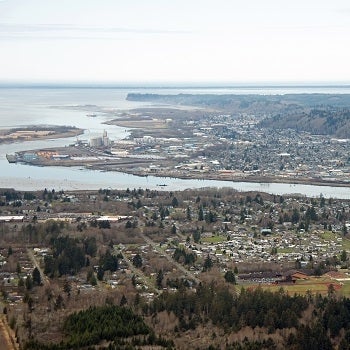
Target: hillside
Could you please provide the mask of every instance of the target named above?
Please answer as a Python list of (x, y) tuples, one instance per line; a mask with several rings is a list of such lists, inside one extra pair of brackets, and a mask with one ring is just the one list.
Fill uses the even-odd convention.
[(325, 108), (327, 109), (313, 109), (308, 112), (284, 115), (278, 114), (271, 118), (266, 118), (259, 123), (259, 127), (264, 127), (276, 129), (285, 129), (287, 128), (299, 131), (306, 131), (315, 134), (331, 135), (340, 138), (350, 138), (350, 109), (346, 108), (335, 108), (331, 109)]
[(127, 100), (132, 101), (151, 101), (184, 105), (220, 106), (225, 107), (232, 106), (238, 104), (243, 108), (250, 104), (258, 102), (277, 104), (293, 104), (307, 107), (322, 106), (335, 106), (339, 107), (350, 106), (350, 94), (295, 94), (273, 95), (247, 94), (242, 95), (238, 94), (178, 94), (174, 95), (131, 93), (127, 94)]
[(331, 135), (335, 137), (346, 138), (350, 137), (350, 95), (346, 94), (296, 94), (274, 95), (241, 95), (227, 94), (223, 95), (207, 94), (183, 94), (171, 95), (149, 94), (139, 94), (136, 93), (127, 95), (127, 100), (134, 101), (144, 101), (169, 104), (173, 105), (192, 106), (216, 110), (230, 114), (239, 113), (244, 113), (253, 114), (261, 119), (259, 127), (279, 129), (284, 129), (288, 128), (300, 131), (305, 131), (315, 134)]

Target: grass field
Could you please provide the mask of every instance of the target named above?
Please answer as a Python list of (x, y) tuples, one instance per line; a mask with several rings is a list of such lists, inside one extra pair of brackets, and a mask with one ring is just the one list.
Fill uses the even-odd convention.
[(203, 242), (212, 243), (220, 243), (224, 241), (225, 240), (227, 240), (226, 236), (213, 236), (211, 237), (205, 237), (201, 238), (202, 243)]
[(339, 236), (338, 235), (330, 231), (325, 231), (318, 235), (323, 239), (326, 240), (337, 240), (335, 239)]
[(295, 251), (295, 249), (293, 248), (278, 248), (278, 253), (291, 253)]
[(347, 238), (343, 238), (342, 243), (343, 250), (344, 248), (346, 251), (350, 251), (350, 240)]
[(350, 281), (342, 282), (335, 281), (328, 278), (323, 278), (311, 277), (307, 280), (299, 280), (294, 284), (264, 284), (245, 286), (245, 288), (257, 288), (258, 286), (264, 289), (276, 292), (283, 288), (284, 291), (290, 295), (299, 294), (304, 295), (309, 292), (314, 295), (317, 294), (327, 295), (329, 288), (331, 284), (334, 286), (334, 290), (338, 293), (345, 296), (350, 296)]

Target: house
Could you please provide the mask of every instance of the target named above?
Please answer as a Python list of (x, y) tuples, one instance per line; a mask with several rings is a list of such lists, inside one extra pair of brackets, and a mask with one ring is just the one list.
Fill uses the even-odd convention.
[(309, 279), (309, 275), (307, 273), (295, 270), (290, 270), (284, 274), (284, 276), (285, 277), (279, 276), (283, 278), (280, 279), (275, 281), (276, 284), (281, 284), (296, 283), (297, 280), (305, 280)]
[(0, 216), (0, 222), (23, 222), (24, 218), (24, 216)]

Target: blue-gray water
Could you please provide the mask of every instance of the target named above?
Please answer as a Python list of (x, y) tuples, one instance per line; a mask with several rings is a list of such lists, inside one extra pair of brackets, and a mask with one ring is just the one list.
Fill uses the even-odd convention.
[[(0, 128), (6, 128), (27, 125), (38, 125), (43, 124), (75, 126), (86, 129), (85, 134), (78, 137), (88, 139), (92, 136), (99, 135), (105, 128), (113, 140), (124, 138), (127, 134), (125, 128), (104, 125), (103, 121), (109, 120), (117, 111), (151, 105), (148, 103), (126, 101), (127, 92), (139, 92), (173, 94), (181, 93), (254, 94), (314, 93), (350, 93), (350, 87), (246, 87), (193, 89), (129, 88), (104, 89), (62, 88), (57, 89), (52, 88), (0, 88)], [(237, 183), (224, 181), (206, 180), (187, 180), (151, 177), (139, 177), (122, 173), (94, 171), (78, 168), (50, 167), (36, 167), (19, 164), (9, 164), (5, 157), (6, 153), (13, 153), (17, 151), (45, 147), (63, 146), (73, 142), (76, 138), (66, 139), (35, 141), (0, 145), (0, 187), (8, 187), (24, 190), (51, 188), (68, 190), (83, 189), (116, 188), (120, 189), (141, 187), (153, 189), (180, 190), (188, 188), (213, 187), (230, 187), (243, 191), (255, 190), (278, 194), (298, 193), (309, 196), (318, 196), (322, 193), (325, 197), (344, 198), (350, 198), (350, 188), (340, 187), (281, 184), (274, 183), (268, 184), (263, 184), (244, 182)], [(85, 115), (91, 113), (96, 109), (99, 111), (96, 118), (90, 118)], [(166, 187), (158, 187), (159, 184), (166, 184)]]

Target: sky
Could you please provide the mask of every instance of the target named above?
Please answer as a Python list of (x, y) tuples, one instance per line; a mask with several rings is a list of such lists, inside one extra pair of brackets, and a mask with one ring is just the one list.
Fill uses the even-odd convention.
[(345, 0), (98, 0), (0, 0), (0, 82), (67, 82), (90, 83), (225, 83), (229, 84), (250, 83), (350, 83), (350, 2)]

